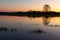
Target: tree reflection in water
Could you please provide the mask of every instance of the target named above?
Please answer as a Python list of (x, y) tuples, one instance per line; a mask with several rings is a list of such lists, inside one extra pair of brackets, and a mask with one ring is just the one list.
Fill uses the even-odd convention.
[(43, 21), (44, 26), (45, 25), (48, 25), (50, 23), (51, 17), (42, 17)]

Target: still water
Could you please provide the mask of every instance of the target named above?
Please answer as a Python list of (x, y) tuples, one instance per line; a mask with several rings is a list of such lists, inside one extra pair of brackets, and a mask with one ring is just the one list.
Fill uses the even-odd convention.
[[(48, 20), (50, 21), (48, 25), (44, 25), (43, 20), (45, 20), (41, 17), (31, 18), (33, 17), (26, 17), (12, 16), (0, 16), (0, 40), (60, 40), (60, 17), (52, 17)], [(42, 30), (44, 32), (38, 33), (40, 32), (35, 33), (37, 32), (32, 32), (35, 30)]]

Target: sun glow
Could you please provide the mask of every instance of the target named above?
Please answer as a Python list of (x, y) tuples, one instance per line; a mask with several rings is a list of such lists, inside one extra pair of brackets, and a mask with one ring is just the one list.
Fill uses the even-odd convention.
[(41, 11), (44, 5), (47, 4), (50, 6), (52, 11), (60, 12), (60, 0), (5, 0), (7, 1), (2, 0), (1, 2), (0, 0), (0, 12), (3, 11), (27, 11), (32, 10)]

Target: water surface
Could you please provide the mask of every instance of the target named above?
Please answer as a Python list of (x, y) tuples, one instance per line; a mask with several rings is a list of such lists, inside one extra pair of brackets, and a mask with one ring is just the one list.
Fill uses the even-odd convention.
[[(51, 17), (49, 21), (50, 21), (48, 25), (44, 25), (42, 17), (38, 17), (34, 18), (30, 17), (25, 17), (11, 16), (0, 16), (0, 29), (1, 27), (0, 32), (0, 39), (3, 40), (60, 40), (60, 30), (59, 32), (60, 28), (60, 17)], [(35, 30), (42, 30), (43, 32), (41, 33), (37, 32), (39, 33), (33, 32), (35, 33), (31, 32)], [(2, 30), (3, 29), (5, 30)], [(9, 30), (6, 30), (7, 29)]]

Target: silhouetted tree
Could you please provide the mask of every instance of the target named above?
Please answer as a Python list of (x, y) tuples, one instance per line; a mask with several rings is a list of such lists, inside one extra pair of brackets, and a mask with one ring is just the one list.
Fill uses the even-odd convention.
[(46, 4), (45, 6), (44, 4), (43, 11), (44, 12), (50, 12), (51, 7), (50, 6)]

